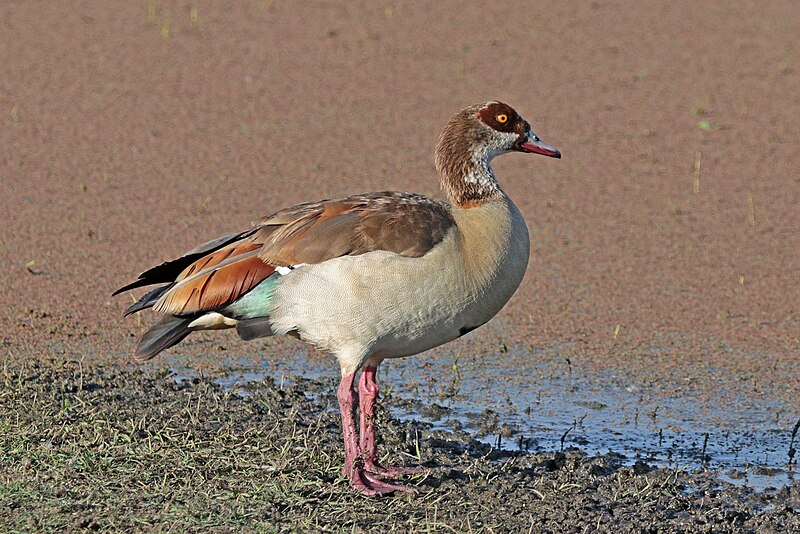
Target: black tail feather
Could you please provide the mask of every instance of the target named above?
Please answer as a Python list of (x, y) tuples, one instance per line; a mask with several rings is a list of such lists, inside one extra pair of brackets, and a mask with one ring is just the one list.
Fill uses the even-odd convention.
[(164, 293), (173, 285), (168, 283), (167, 285), (161, 286), (150, 291), (126, 309), (123, 314), (124, 317), (153, 306), (161, 296)]
[(197, 247), (179, 258), (165, 262), (157, 266), (151, 268), (140, 274), (137, 280), (113, 292), (111, 296), (140, 287), (160, 283), (171, 283), (186, 267), (207, 254), (254, 233), (255, 229), (251, 229), (244, 232), (235, 233), (220, 237)]
[(140, 339), (135, 354), (136, 359), (142, 361), (146, 361), (151, 359), (163, 350), (173, 346), (183, 340), (190, 332), (188, 325), (198, 317), (198, 315), (179, 317), (168, 315), (162, 318), (159, 322), (150, 327)]

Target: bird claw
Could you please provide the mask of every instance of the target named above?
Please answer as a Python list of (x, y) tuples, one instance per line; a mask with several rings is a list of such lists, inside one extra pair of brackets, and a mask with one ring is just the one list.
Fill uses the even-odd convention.
[(370, 496), (383, 495), (395, 492), (401, 492), (414, 493), (414, 489), (406, 486), (388, 483), (373, 476), (364, 469), (359, 467), (352, 470), (349, 478), (353, 488), (365, 495)]
[(425, 468), (397, 467), (385, 466), (381, 465), (376, 461), (366, 461), (364, 465), (364, 469), (367, 473), (379, 476), (394, 478), (400, 475), (429, 474), (432, 470)]

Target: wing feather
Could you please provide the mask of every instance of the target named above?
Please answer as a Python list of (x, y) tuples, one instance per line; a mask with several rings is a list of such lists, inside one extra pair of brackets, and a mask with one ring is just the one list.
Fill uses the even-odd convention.
[(422, 256), (443, 239), (448, 230), (455, 224), (448, 204), (422, 196), (406, 193), (382, 192), (314, 203), (302, 204), (276, 213), (257, 222), (258, 231), (251, 238), (264, 244), (259, 255), (266, 261), (277, 265), (312, 264), (345, 255), (358, 255), (377, 250), (385, 250), (412, 257)]
[(250, 251), (238, 254), (227, 260), (219, 262), (179, 281), (161, 297), (154, 306), (155, 311), (172, 315), (188, 315), (220, 308), (235, 301), (275, 272), (275, 267), (266, 263), (258, 257), (258, 247)]

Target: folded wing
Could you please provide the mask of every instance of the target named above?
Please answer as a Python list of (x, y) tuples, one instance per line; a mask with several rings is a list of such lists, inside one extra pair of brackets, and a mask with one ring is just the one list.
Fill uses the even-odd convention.
[(179, 258), (145, 271), (137, 280), (114, 293), (157, 283), (167, 284), (151, 291), (125, 312), (132, 313), (151, 307), (162, 313), (175, 316), (191, 316), (220, 309), (234, 302), (270, 276), (279, 276), (275, 267), (288, 267), (304, 264), (314, 264), (345, 255), (358, 255), (378, 250), (388, 251), (411, 257), (421, 257), (440, 242), (454, 224), (449, 205), (423, 196), (405, 193), (384, 192), (296, 205), (256, 221), (250, 230), (221, 237), (200, 246)]

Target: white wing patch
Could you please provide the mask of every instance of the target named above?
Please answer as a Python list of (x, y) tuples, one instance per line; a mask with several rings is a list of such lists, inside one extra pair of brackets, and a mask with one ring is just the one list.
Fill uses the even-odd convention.
[(277, 272), (282, 276), (283, 276), (289, 273), (296, 268), (305, 266), (306, 264), (302, 263), (300, 264), (288, 266), (280, 266), (276, 267), (276, 272)]
[(188, 329), (203, 330), (208, 330), (229, 328), (234, 326), (238, 323), (236, 320), (224, 316), (217, 312), (209, 312), (197, 318), (188, 325)]

